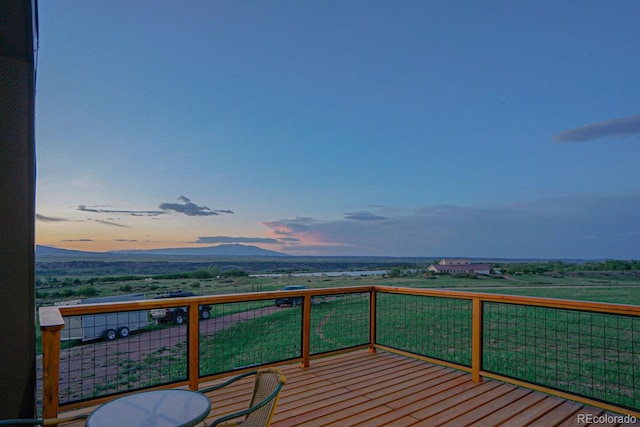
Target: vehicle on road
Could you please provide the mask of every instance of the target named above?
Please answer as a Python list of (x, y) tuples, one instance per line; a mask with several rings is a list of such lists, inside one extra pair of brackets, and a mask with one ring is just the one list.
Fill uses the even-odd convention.
[[(279, 306), (284, 305), (289, 305), (294, 306), (303, 304), (303, 297), (281, 297), (274, 300), (275, 305), (279, 307)], [(290, 285), (285, 287), (281, 290), (285, 291), (298, 290), (303, 290), (307, 288), (303, 285)]]
[[(149, 310), (151, 318), (159, 322), (172, 322), (177, 325), (183, 324), (187, 319), (187, 307), (169, 307)], [(164, 294), (159, 295), (153, 298), (156, 299), (175, 298), (195, 296), (194, 292), (174, 291)], [(199, 305), (199, 317), (204, 320), (210, 318), (211, 305)]]

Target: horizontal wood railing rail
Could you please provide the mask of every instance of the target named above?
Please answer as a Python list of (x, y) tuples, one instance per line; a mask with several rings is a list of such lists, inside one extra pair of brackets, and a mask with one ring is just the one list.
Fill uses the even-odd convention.
[[(403, 288), (384, 286), (359, 286), (288, 291), (279, 291), (147, 300), (66, 306), (40, 307), (40, 327), (42, 331), (43, 353), (43, 413), (46, 418), (57, 417), (59, 409), (58, 391), (60, 352), (60, 332), (64, 325), (62, 317), (174, 307), (188, 307), (190, 312), (198, 313), (198, 306), (231, 303), (267, 300), (283, 297), (303, 297), (302, 344), (301, 367), (308, 367), (310, 358), (311, 298), (316, 297), (357, 293), (370, 293), (369, 349), (373, 352), (377, 348), (409, 354), (401, 349), (388, 348), (376, 342), (376, 308), (377, 294), (381, 293), (470, 300), (472, 309), (471, 340), (471, 367), (444, 362), (443, 365), (452, 366), (470, 372), (474, 381), (480, 381), (483, 376), (509, 382), (614, 411), (627, 413), (640, 417), (640, 412), (618, 407), (604, 402), (511, 378), (482, 370), (484, 303), (511, 304), (534, 307), (540, 307), (636, 317), (640, 318), (640, 306), (584, 301), (563, 300), (559, 299), (427, 289)], [(189, 388), (197, 390), (201, 378), (199, 370), (199, 333), (189, 333), (187, 345), (189, 354), (187, 381)], [(189, 331), (198, 331), (200, 320), (197, 316), (189, 316), (187, 327)], [(85, 405), (95, 403), (105, 399), (98, 398), (82, 403)], [(438, 362), (440, 361), (417, 355), (418, 358)], [(70, 408), (74, 405), (63, 405), (63, 408)]]
[(540, 307), (559, 308), (564, 309), (605, 313), (635, 316), (640, 316), (640, 306), (612, 303), (559, 299), (553, 298), (521, 296), (502, 294), (494, 294), (474, 292), (411, 288), (403, 288), (383, 286), (375, 286), (371, 288), (377, 292), (382, 292), (412, 295), (419, 295), (472, 300), (477, 299), (483, 302), (492, 302), (514, 304)]
[(340, 294), (369, 292), (373, 291), (411, 295), (418, 295), (471, 300), (477, 298), (484, 302), (495, 302), (542, 307), (561, 308), (575, 310), (635, 316), (640, 316), (640, 306), (622, 304), (534, 297), (459, 291), (391, 287), (385, 286), (363, 286), (359, 287), (343, 287), (287, 291), (272, 291), (266, 292), (230, 294), (215, 296), (200, 296), (108, 303), (86, 304), (63, 306), (55, 306), (63, 316), (68, 316), (139, 310), (170, 307), (195, 303), (199, 305), (254, 301), (281, 297), (304, 296), (320, 296)]

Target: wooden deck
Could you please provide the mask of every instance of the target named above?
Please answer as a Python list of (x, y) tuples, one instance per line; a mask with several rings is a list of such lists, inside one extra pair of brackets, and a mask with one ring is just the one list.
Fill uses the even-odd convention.
[[(280, 398), (272, 427), (297, 426), (441, 426), (495, 426), (503, 424), (509, 426), (555, 426), (590, 425), (579, 422), (578, 414), (602, 415), (605, 411), (492, 380), (474, 383), (467, 373), (384, 352), (369, 354), (365, 350), (328, 358), (313, 360), (309, 369), (301, 369), (297, 364), (282, 367), (287, 379)], [(212, 420), (218, 414), (227, 413), (239, 409), (238, 401), (248, 401), (252, 383), (248, 381), (221, 395), (212, 395)], [(597, 424), (602, 425), (622, 425), (618, 424)]]
[[(398, 355), (382, 352), (370, 354), (363, 350), (331, 357), (313, 360), (309, 369), (301, 369), (298, 363), (281, 367), (288, 380), (282, 391), (272, 427), (297, 426), (395, 426), (526, 426), (585, 426), (590, 425), (607, 426), (630, 425), (617, 423), (591, 424), (581, 421), (578, 415), (619, 415), (563, 399), (492, 380), (473, 383), (470, 374)], [(220, 415), (244, 409), (252, 390), (252, 378), (247, 378), (227, 387), (224, 392), (218, 391), (208, 394), (213, 404), (208, 422)]]

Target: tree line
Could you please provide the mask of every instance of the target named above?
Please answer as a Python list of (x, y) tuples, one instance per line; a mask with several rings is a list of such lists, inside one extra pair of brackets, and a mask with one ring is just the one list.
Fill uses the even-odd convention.
[(617, 272), (640, 271), (640, 260), (607, 260), (599, 261), (571, 262), (561, 261), (554, 261), (530, 263), (508, 263), (494, 264), (494, 268), (499, 269), (504, 273), (513, 274), (519, 273), (528, 274), (561, 273), (572, 272)]

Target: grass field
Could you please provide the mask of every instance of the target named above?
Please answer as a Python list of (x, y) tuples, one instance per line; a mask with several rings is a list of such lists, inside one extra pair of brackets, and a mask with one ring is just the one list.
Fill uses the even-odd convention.
[[(459, 290), (528, 296), (537, 296), (567, 299), (640, 305), (640, 276), (636, 274), (615, 272), (595, 272), (590, 274), (560, 277), (533, 275), (522, 275), (507, 279), (489, 278), (464, 278), (446, 275), (438, 276), (411, 275), (392, 278), (381, 276), (353, 277), (349, 276), (329, 277), (297, 277), (285, 276), (273, 278), (265, 277), (244, 277), (213, 279), (150, 279), (143, 276), (138, 279), (118, 282), (97, 282), (91, 285), (95, 290), (95, 296), (107, 296), (143, 292), (150, 298), (171, 290), (188, 290), (197, 295), (214, 295), (278, 290), (287, 285), (302, 284), (310, 288), (326, 288), (343, 286), (376, 285)], [(86, 283), (74, 284), (75, 279), (85, 279), (91, 276), (88, 272), (82, 271), (79, 277), (66, 276), (67, 280), (60, 279), (61, 286), (53, 288), (41, 288), (36, 299), (37, 306), (50, 305), (57, 301), (84, 298), (77, 293), (88, 286)], [(40, 353), (40, 333), (38, 329), (37, 334), (37, 348)], [(65, 297), (65, 292), (74, 295)]]
[(89, 287), (95, 289), (95, 296), (103, 296), (143, 292), (150, 298), (170, 290), (181, 290), (193, 292), (197, 295), (213, 295), (276, 290), (291, 284), (301, 284), (311, 288), (369, 285), (401, 286), (423, 288), (462, 290), (520, 295), (537, 296), (640, 305), (640, 273), (602, 272), (586, 273), (560, 276), (546, 275), (521, 275), (505, 278), (494, 278), (490, 277), (470, 278), (444, 275), (434, 276), (419, 274), (396, 277), (377, 276), (299, 277), (284, 276), (280, 277), (239, 277), (192, 279), (152, 279), (142, 276), (138, 279), (113, 282), (105, 282), (97, 281), (90, 285), (83, 282), (74, 284), (74, 277), (59, 281), (56, 287), (38, 287), (38, 304), (46, 304), (67, 299), (84, 298), (79, 292)]

